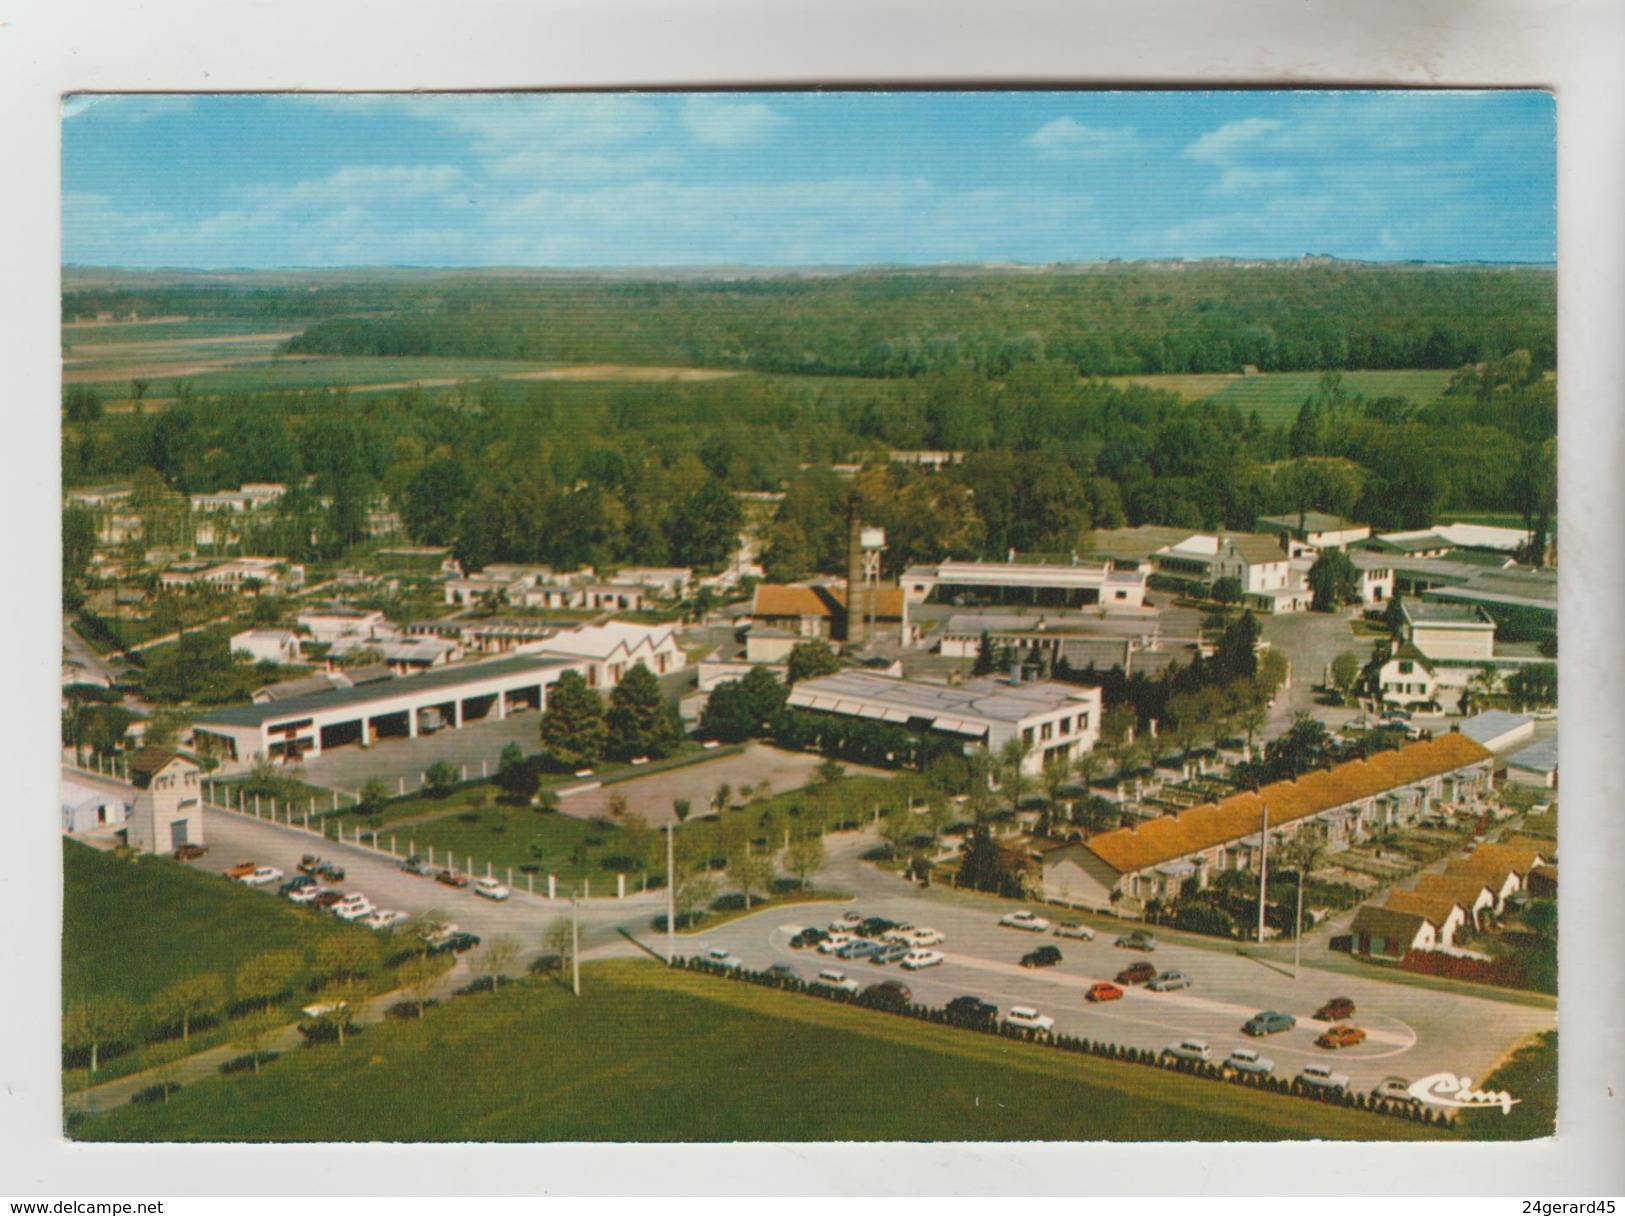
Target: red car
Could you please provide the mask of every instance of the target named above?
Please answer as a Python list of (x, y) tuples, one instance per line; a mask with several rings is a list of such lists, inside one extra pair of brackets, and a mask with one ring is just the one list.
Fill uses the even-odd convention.
[(1117, 984), (1133, 984), (1144, 983), (1154, 978), (1158, 974), (1155, 965), (1148, 961), (1139, 961), (1126, 968), (1115, 977)]
[(1113, 983), (1101, 981), (1094, 984), (1085, 996), (1087, 1000), (1095, 1003), (1121, 999), (1124, 993), (1122, 988)]
[(176, 848), (173, 855), (176, 860), (181, 861), (198, 859), (206, 856), (208, 851), (206, 847), (194, 844), (183, 844)]
[(1338, 997), (1330, 1000), (1316, 1011), (1315, 1018), (1322, 1021), (1338, 1021), (1351, 1017), (1355, 1012), (1355, 1003), (1351, 998)]
[(1338, 1024), (1329, 1027), (1316, 1041), (1317, 1045), (1323, 1048), (1334, 1049), (1357, 1045), (1365, 1040), (1367, 1036), (1364, 1030), (1350, 1025)]
[(325, 889), (312, 900), (308, 906), (321, 910), (328, 910), (345, 898), (342, 892), (330, 889)]
[(469, 886), (470, 882), (469, 877), (463, 872), (444, 869), (435, 874), (436, 881), (450, 887), (461, 889)]
[(253, 874), (259, 868), (255, 861), (243, 861), (223, 871), (223, 876), (232, 880), (238, 880)]

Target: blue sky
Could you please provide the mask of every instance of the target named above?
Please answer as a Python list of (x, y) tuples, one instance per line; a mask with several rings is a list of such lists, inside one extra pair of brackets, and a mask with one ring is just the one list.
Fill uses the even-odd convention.
[(63, 107), (63, 257), (66, 264), (154, 267), (833, 265), (1005, 261), (1027, 263), (1212, 256), (1287, 258), (1313, 252), (1366, 260), (1555, 261), (1555, 105), (1547, 94), (1527, 92), (1042, 93), (863, 93), (76, 96)]

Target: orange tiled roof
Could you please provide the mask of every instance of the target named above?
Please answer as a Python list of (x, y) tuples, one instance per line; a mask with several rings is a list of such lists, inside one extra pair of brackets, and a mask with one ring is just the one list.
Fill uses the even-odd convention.
[(1480, 883), (1490, 889), (1492, 893), (1498, 896), (1508, 877), (1513, 874), (1509, 867), (1487, 860), (1481, 861), (1474, 858), (1450, 862), (1445, 871), (1446, 876), (1460, 880), (1469, 880)]
[(1478, 847), (1472, 855), (1472, 860), (1507, 868), (1522, 876), (1535, 866), (1537, 861), (1548, 856), (1544, 850), (1507, 844), (1486, 844)]
[(1460, 906), (1457, 901), (1448, 897), (1432, 896), (1417, 892), (1394, 890), (1389, 893), (1382, 906), (1396, 911), (1421, 915), (1437, 926), (1443, 927), (1452, 912)]
[(1421, 875), (1415, 889), (1417, 894), (1438, 898), (1446, 898), (1469, 910), (1486, 888), (1485, 882), (1462, 874), (1439, 873)]
[[(846, 588), (840, 585), (812, 586), (795, 584), (789, 585), (760, 584), (755, 590), (752, 615), (764, 617), (802, 616), (815, 617), (832, 617), (846, 610)], [(876, 596), (876, 617), (883, 619), (902, 619), (904, 598), (901, 587), (879, 587)]]
[(1205, 805), (1092, 837), (1086, 846), (1119, 873), (1133, 872), (1260, 833), (1264, 807), (1267, 803), (1272, 828), (1354, 802), (1421, 779), (1444, 774), (1490, 757), (1491, 753), (1466, 736), (1453, 733), (1340, 765), (1331, 770), (1317, 770), (1297, 780), (1274, 783), (1257, 792), (1238, 793), (1215, 804)]

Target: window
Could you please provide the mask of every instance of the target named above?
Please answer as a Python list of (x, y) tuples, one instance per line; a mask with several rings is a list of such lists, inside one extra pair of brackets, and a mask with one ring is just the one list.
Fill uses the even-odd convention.
[(1059, 727), (1060, 733), (1064, 735), (1072, 733), (1073, 723), (1071, 716), (1061, 719)]
[(1414, 663), (1409, 660), (1402, 660), (1399, 664), (1399, 672), (1403, 675), (1408, 675), (1412, 673), (1414, 669)]
[(1034, 731), (1032, 727), (1023, 728), (1022, 736), (1023, 742), (1027, 747), (1031, 747), (1034, 741)]
[(1041, 724), (1040, 733), (1040, 739), (1046, 741), (1050, 740), (1053, 736), (1054, 732), (1054, 724), (1049, 722)]

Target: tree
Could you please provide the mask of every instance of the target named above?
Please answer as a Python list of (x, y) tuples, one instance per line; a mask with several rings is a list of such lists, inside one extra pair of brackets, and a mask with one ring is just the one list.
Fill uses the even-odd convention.
[(699, 736), (727, 743), (739, 743), (751, 738), (761, 727), (762, 719), (757, 717), (749, 697), (737, 679), (718, 684), (710, 693), (696, 729)]
[(692, 803), (690, 799), (673, 799), (673, 810), (678, 824), (685, 823), (691, 811)]
[(767, 722), (782, 710), (788, 697), (788, 689), (768, 667), (761, 665), (754, 665), (739, 682), (739, 691), (758, 727)]
[(190, 1029), (193, 1021), (218, 1012), (225, 1005), (226, 993), (224, 981), (214, 973), (199, 973), (176, 980), (159, 994), (157, 1005), (166, 1018), (180, 1018), (183, 1042), (189, 1041)]
[(1383, 615), (1384, 625), (1396, 639), (1403, 635), (1406, 625), (1406, 619), (1403, 604), (1403, 596), (1396, 594), (1390, 598)]
[(979, 641), (977, 653), (972, 668), (972, 676), (977, 677), (983, 677), (991, 675), (996, 670), (997, 658), (989, 633), (984, 630)]
[(798, 888), (806, 889), (808, 877), (820, 870), (826, 863), (827, 855), (821, 836), (809, 835), (791, 841), (784, 854), (784, 868), (796, 879)]
[(1259, 661), (1257, 649), (1261, 631), (1250, 610), (1228, 626), (1220, 637), (1211, 662), (1211, 671), (1221, 680), (1249, 679), (1256, 673)]
[(431, 765), (426, 772), (426, 788), (432, 796), (441, 797), (447, 795), (458, 784), (460, 773), (457, 767), (448, 760), (440, 760)]
[(720, 783), (713, 795), (711, 805), (713, 812), (720, 815), (728, 808), (733, 793), (732, 788), (728, 783)]
[(233, 979), (233, 1000), (240, 1005), (248, 1005), (263, 1008), (289, 992), (295, 978), (303, 968), (303, 961), (299, 954), (291, 950), (277, 950), (249, 957), (238, 968)]
[(820, 639), (813, 639), (796, 644), (790, 652), (787, 662), (787, 683), (792, 686), (801, 681), (827, 675), (836, 674), (840, 669), (840, 660), (828, 643)]
[(570, 918), (560, 916), (549, 922), (543, 936), (543, 947), (546, 952), (557, 955), (562, 961), (562, 968), (568, 970), (571, 966), (574, 952), (575, 934)]
[(415, 1004), (419, 1020), (423, 1017), (424, 1009), (440, 979), (441, 971), (433, 959), (425, 953), (415, 955), (400, 967), (399, 974), (404, 989)]
[(674, 560), (683, 565), (715, 567), (727, 562), (734, 552), (744, 521), (743, 511), (739, 503), (721, 482), (714, 477), (708, 477), (704, 484), (692, 495), (674, 505), (668, 516), (666, 530)]
[(1332, 660), (1330, 673), (1332, 686), (1345, 700), (1353, 690), (1360, 676), (1361, 666), (1358, 656), (1351, 652), (1342, 652)]
[(508, 764), (500, 768), (495, 781), (510, 803), (527, 804), (536, 797), (540, 786), (540, 773), (534, 764), (524, 759), (516, 763)]
[(765, 854), (754, 854), (747, 843), (730, 853), (727, 865), (727, 871), (730, 882), (739, 890), (744, 899), (747, 910), (751, 907), (755, 892), (764, 891), (771, 885), (775, 871), (772, 858)]
[(1228, 605), (1241, 602), (1243, 590), (1240, 580), (1233, 576), (1225, 576), (1214, 581), (1210, 591), (1210, 598), (1217, 603)]
[(317, 946), (315, 967), (318, 973), (325, 981), (342, 985), (351, 984), (364, 978), (378, 967), (381, 961), (377, 940), (371, 936), (363, 937), (350, 932), (321, 939)]
[(1019, 734), (1009, 739), (1000, 749), (997, 760), (999, 784), (1004, 789), (1013, 809), (1019, 810), (1026, 787), (1025, 761), (1030, 747)]
[(542, 748), (555, 763), (570, 770), (594, 765), (602, 754), (607, 735), (602, 701), (578, 672), (568, 669), (550, 689), (540, 727)]
[(607, 741), (603, 753), (612, 760), (628, 760), (639, 757), (665, 758), (677, 747), (678, 733), (664, 700), (657, 678), (648, 667), (640, 663), (631, 668), (611, 693), (609, 709), (604, 720)]
[(1521, 710), (1529, 705), (1543, 706), (1556, 704), (1558, 695), (1558, 670), (1555, 663), (1540, 663), (1521, 666), (1504, 679), (1506, 691)]
[(1312, 608), (1319, 612), (1332, 612), (1345, 603), (1355, 600), (1359, 597), (1359, 573), (1349, 556), (1341, 549), (1332, 548), (1325, 551), (1315, 560), (1308, 573), (1308, 582), (1313, 593)]
[(715, 879), (703, 871), (691, 870), (679, 876), (674, 894), (674, 905), (679, 924), (690, 924), (707, 910), (716, 896), (717, 884)]
[(369, 817), (379, 814), (391, 796), (386, 784), (379, 777), (373, 777), (364, 782), (359, 792), (359, 798), (356, 809), (360, 813)]
[(509, 742), (501, 750), (498, 763), (499, 773), (523, 763), (525, 759), (524, 749), (516, 742)]
[(888, 857), (896, 860), (911, 845), (917, 833), (912, 811), (906, 807), (895, 807), (882, 818), (880, 825), (880, 834), (886, 848)]
[(283, 1025), (283, 1018), (273, 1009), (267, 1008), (253, 1011), (235, 1020), (231, 1029), (231, 1038), (234, 1045), (244, 1048), (251, 1057), (253, 1071), (257, 1076), (260, 1072), (262, 1049), (269, 1037)]
[(833, 758), (826, 758), (817, 765), (814, 770), (820, 784), (826, 787), (831, 787), (840, 782), (845, 776), (845, 766)]
[(475, 960), (476, 972), (490, 979), (493, 991), (499, 986), (505, 973), (514, 963), (521, 951), (521, 943), (511, 935), (499, 935), (486, 942)]
[(98, 1070), (101, 1050), (128, 1039), (134, 1032), (139, 1022), (139, 1011), (125, 998), (112, 994), (101, 993), (89, 995), (68, 1007), (64, 1018), (64, 1041), (72, 1046), (89, 1050), (89, 1070), (92, 1075)]
[(995, 841), (986, 825), (973, 828), (965, 844), (958, 879), (960, 885), (1017, 898), (1026, 894), (1028, 861), (1021, 848)]

